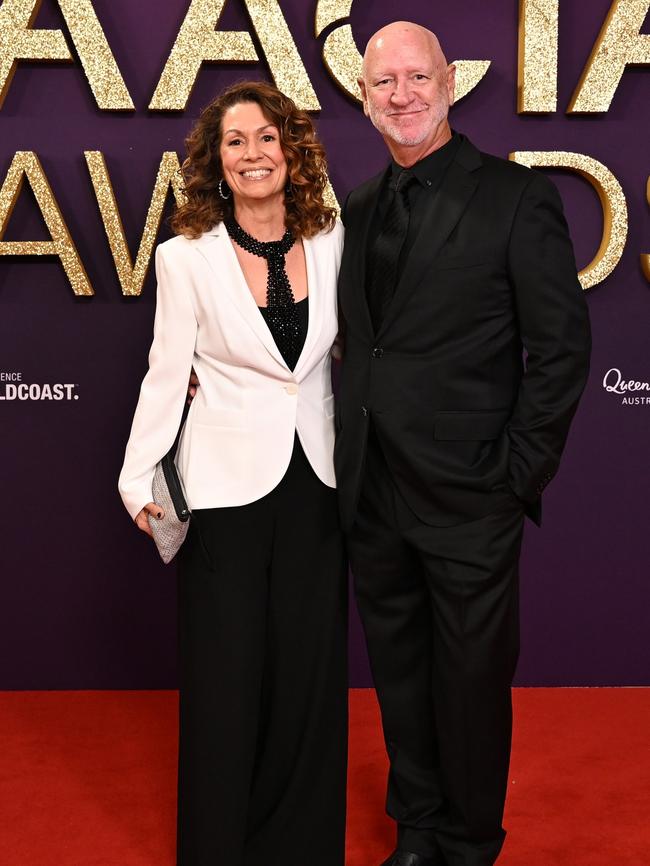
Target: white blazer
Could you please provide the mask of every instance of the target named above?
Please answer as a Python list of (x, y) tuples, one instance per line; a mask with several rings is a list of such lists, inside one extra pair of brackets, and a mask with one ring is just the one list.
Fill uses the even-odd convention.
[(317, 476), (328, 486), (335, 487), (333, 462), (334, 430), (334, 401), (331, 385), (331, 348), (337, 332), (336, 286), (343, 241), (343, 226), (338, 220), (333, 231), (303, 240), (309, 296), (309, 324), (304, 346), (293, 373), (286, 365), (248, 287), (223, 223), (194, 240), (179, 235), (157, 247), (155, 261), (158, 286), (153, 341), (149, 356), (149, 369), (143, 380), (119, 480), (119, 492), (132, 518), (152, 499), (152, 480), (156, 465), (173, 444), (180, 423), (192, 365), (201, 384), (189, 410), (176, 458), (190, 509), (242, 505), (259, 499), (279, 484), (290, 462), (296, 430), (306, 455)]

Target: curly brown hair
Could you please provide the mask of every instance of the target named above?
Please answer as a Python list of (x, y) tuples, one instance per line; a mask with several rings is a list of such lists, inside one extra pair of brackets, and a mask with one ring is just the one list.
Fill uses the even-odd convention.
[(228, 87), (204, 109), (185, 142), (188, 154), (181, 168), (186, 202), (173, 213), (169, 223), (174, 232), (195, 238), (224, 219), (233, 216), (232, 196), (225, 200), (219, 195), (218, 186), (223, 174), (220, 152), (222, 137), (222, 119), (226, 110), (242, 102), (257, 103), (268, 120), (279, 129), (281, 147), (287, 163), (290, 192), (285, 192), (286, 226), (297, 237), (309, 238), (324, 230), (331, 230), (335, 223), (336, 211), (325, 204), (323, 196), (327, 182), (327, 169), (324, 148), (317, 138), (315, 128), (308, 114), (297, 108), (294, 102), (275, 87), (263, 81), (243, 81)]

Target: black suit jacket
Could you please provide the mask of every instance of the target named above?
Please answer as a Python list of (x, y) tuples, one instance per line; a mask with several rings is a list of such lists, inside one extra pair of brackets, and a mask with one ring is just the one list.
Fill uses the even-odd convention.
[(424, 522), (442, 526), (466, 522), (488, 514), (514, 495), (525, 503), (528, 514), (539, 523), (541, 492), (556, 472), (572, 418), (587, 378), (590, 343), (588, 315), (559, 195), (554, 185), (541, 173), (480, 152), (464, 136), (437, 194), (433, 196), (379, 332), (374, 335), (366, 299), (366, 256), (369, 228), (386, 171), (350, 193), (343, 214), (346, 231), (339, 281), (339, 301), (344, 329), (344, 351), (338, 403), (335, 460), (343, 526), (349, 529), (354, 520), (361, 484), (369, 424), (373, 423), (392, 476), (409, 505)]

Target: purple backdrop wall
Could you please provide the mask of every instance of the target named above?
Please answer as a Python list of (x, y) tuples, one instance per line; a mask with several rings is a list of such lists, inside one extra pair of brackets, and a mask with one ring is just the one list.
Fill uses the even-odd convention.
[[(94, 298), (75, 298), (57, 260), (0, 258), (0, 371), (21, 371), (25, 382), (76, 383), (76, 402), (0, 402), (2, 519), (0, 626), (0, 688), (157, 688), (175, 684), (175, 571), (160, 564), (150, 543), (134, 529), (116, 494), (116, 481), (150, 341), (155, 286), (150, 272), (141, 298), (122, 297), (82, 152), (101, 149), (106, 158), (132, 253), (137, 249), (161, 152), (182, 149), (183, 136), (200, 109), (224, 84), (244, 76), (269, 77), (267, 66), (204, 66), (185, 113), (168, 115), (146, 109), (188, 5), (187, 0), (95, 1), (95, 7), (137, 108), (135, 113), (99, 112), (80, 66), (21, 62), (0, 114), (0, 179), (17, 150), (37, 151), (95, 289)], [(639, 254), (650, 249), (649, 211), (645, 198), (648, 158), (650, 70), (627, 70), (607, 115), (568, 117), (563, 113), (609, 8), (608, 0), (562, 0), (560, 8), (559, 109), (556, 114), (523, 117), (516, 114), (517, 2), (402, 0), (399, 14), (437, 30), (450, 58), (492, 59), (492, 66), (479, 86), (452, 111), (453, 124), (484, 149), (505, 157), (512, 150), (573, 150), (603, 161), (621, 181), (629, 205), (630, 229), (624, 256), (612, 276), (588, 292), (594, 333), (593, 373), (574, 425), (562, 470), (545, 496), (544, 529), (527, 527), (522, 565), (522, 653), (517, 682), (532, 685), (649, 684), (648, 636), (650, 629), (649, 535), (647, 528), (647, 448), (650, 430), (650, 405), (625, 405), (601, 386), (605, 370), (618, 366), (628, 378), (650, 381), (648, 342), (650, 288), (639, 267)], [(385, 149), (356, 104), (341, 92), (323, 67), (321, 39), (313, 38), (316, 0), (281, 0), (281, 6), (322, 106), (317, 125), (329, 152), (332, 183), (339, 197), (385, 164)], [(597, 196), (578, 176), (552, 173), (562, 192), (581, 267), (591, 259), (600, 239), (601, 219)], [(29, 190), (24, 190), (3, 240), (49, 239)], [(357, 45), (394, 15), (392, 0), (355, 0), (351, 18)], [(351, 683), (370, 684), (358, 622), (352, 617)], [(250, 29), (242, 1), (228, 0), (220, 29)], [(36, 26), (66, 28), (54, 0), (44, 4)]]

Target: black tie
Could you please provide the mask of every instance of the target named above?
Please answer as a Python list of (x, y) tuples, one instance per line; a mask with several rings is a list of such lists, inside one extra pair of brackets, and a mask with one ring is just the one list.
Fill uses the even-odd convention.
[(398, 279), (398, 267), (401, 250), (408, 232), (410, 213), (408, 195), (408, 188), (415, 178), (408, 169), (404, 169), (390, 185), (392, 195), (378, 235), (372, 249), (370, 274), (371, 278), (368, 288), (368, 301), (370, 313), (375, 332), (378, 332), (389, 304), (393, 297)]

